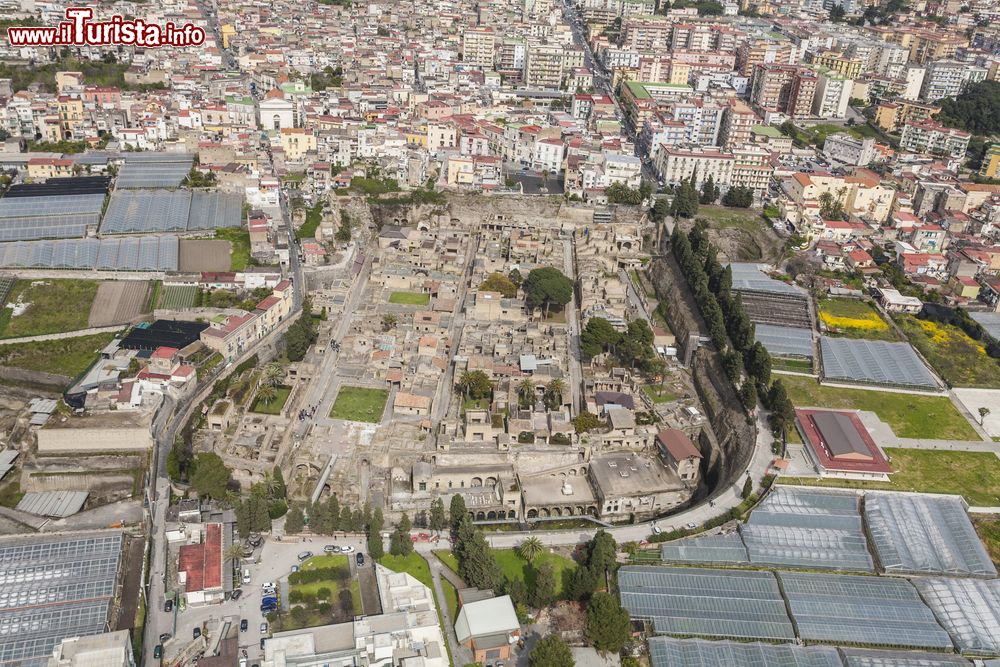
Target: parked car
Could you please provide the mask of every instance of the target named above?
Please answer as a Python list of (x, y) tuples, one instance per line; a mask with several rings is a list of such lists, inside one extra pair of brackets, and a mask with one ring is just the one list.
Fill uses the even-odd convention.
[(324, 553), (341, 553), (341, 547), (334, 545), (328, 545), (324, 547)]
[(314, 555), (311, 551), (304, 551), (299, 553), (297, 557), (300, 562), (309, 559)]
[(661, 533), (661, 528), (657, 525), (653, 525), (652, 528), (652, 532), (657, 535)]
[(201, 635), (201, 628), (197, 626), (193, 628), (193, 639), (198, 639)]
[(244, 618), (244, 619), (241, 620), (240, 625), (240, 631), (245, 633), (248, 629), (248, 620)]
[(357, 553), (356, 556), (356, 563), (358, 567), (363, 566), (365, 562), (364, 556), (365, 555), (361, 553)]
[(261, 634), (267, 634), (268, 628), (268, 623), (266, 622), (262, 622), (260, 626), (260, 630)]
[(299, 567), (298, 565), (293, 565), (291, 568), (291, 572), (293, 573), (298, 572), (300, 568)]
[(156, 659), (161, 659), (162, 655), (162, 645), (156, 645), (154, 648), (153, 657)]
[(340, 547), (340, 552), (343, 553), (353, 553), (356, 549), (352, 546), (349, 545), (347, 546)]
[(164, 604), (164, 611), (167, 612), (171, 612), (173, 608), (173, 600), (171, 599), (167, 599)]
[(170, 639), (172, 634), (168, 633), (163, 633), (159, 636), (159, 640), (160, 644), (166, 643), (166, 641)]
[(241, 597), (242, 593), (242, 589), (236, 589), (232, 591), (230, 599), (236, 601), (234, 600), (238, 600)]
[(263, 651), (265, 647), (266, 638), (261, 638), (260, 641), (260, 647), (261, 651)]

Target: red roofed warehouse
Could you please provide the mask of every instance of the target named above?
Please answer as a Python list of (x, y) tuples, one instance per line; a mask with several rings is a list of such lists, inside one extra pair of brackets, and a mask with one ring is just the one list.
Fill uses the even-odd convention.
[(887, 480), (892, 471), (882, 451), (876, 444), (856, 413), (825, 410), (808, 410), (798, 409), (796, 413), (796, 425), (806, 444), (805, 450), (820, 475), (832, 477)]
[(204, 539), (202, 543), (185, 545), (180, 547), (178, 559), (178, 581), (184, 588), (187, 604), (194, 606), (224, 602), (225, 592), (223, 582), (223, 524), (212, 523), (205, 525)]

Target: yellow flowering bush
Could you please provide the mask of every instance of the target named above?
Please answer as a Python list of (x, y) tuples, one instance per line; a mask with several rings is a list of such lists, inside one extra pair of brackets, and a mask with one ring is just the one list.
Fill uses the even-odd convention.
[(888, 325), (874, 312), (864, 317), (851, 317), (839, 316), (826, 312), (820, 311), (820, 319), (831, 329), (849, 329), (873, 331), (884, 331), (888, 329)]

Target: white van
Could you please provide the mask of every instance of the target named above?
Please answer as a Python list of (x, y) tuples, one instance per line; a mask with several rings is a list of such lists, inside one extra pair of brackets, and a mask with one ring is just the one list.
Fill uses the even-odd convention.
[(250, 571), (249, 569), (245, 569), (243, 572), (242, 577), (242, 583), (245, 584), (249, 584), (251, 580), (251, 576)]

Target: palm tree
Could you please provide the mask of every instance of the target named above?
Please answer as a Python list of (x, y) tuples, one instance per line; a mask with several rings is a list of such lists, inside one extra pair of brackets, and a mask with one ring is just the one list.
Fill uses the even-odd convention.
[(981, 407), (977, 410), (980, 416), (980, 425), (983, 426), (985, 418), (991, 413), (990, 409), (986, 407)]
[(459, 378), (457, 385), (461, 392), (462, 392), (463, 398), (467, 398), (471, 387), (474, 381), (470, 371), (465, 371)]
[(534, 404), (535, 394), (535, 386), (533, 381), (529, 378), (524, 378), (518, 385), (517, 391), (521, 404), (529, 408)]
[(279, 386), (284, 377), (284, 370), (280, 364), (276, 362), (271, 362), (264, 367), (261, 375), (260, 382), (262, 386), (266, 385), (272, 387)]
[(264, 405), (268, 405), (272, 403), (276, 400), (277, 396), (276, 388), (273, 385), (265, 384), (260, 386), (257, 393), (257, 401)]
[(387, 332), (391, 329), (396, 325), (398, 320), (397, 316), (393, 313), (388, 313), (382, 316), (382, 323), (383, 331)]
[(553, 409), (562, 404), (562, 398), (566, 387), (564, 381), (559, 378), (554, 378), (547, 384), (547, 393), (550, 397), (553, 405)]
[(541, 172), (541, 177), (543, 188), (547, 190), (547, 186), (548, 180), (550, 175), (548, 169), (543, 169)]
[(530, 562), (544, 551), (544, 547), (541, 541), (538, 537), (533, 536), (527, 538), (518, 545), (517, 550), (520, 556), (529, 562)]
[(238, 560), (243, 558), (247, 555), (243, 543), (235, 542), (226, 549), (224, 556), (224, 560)]

